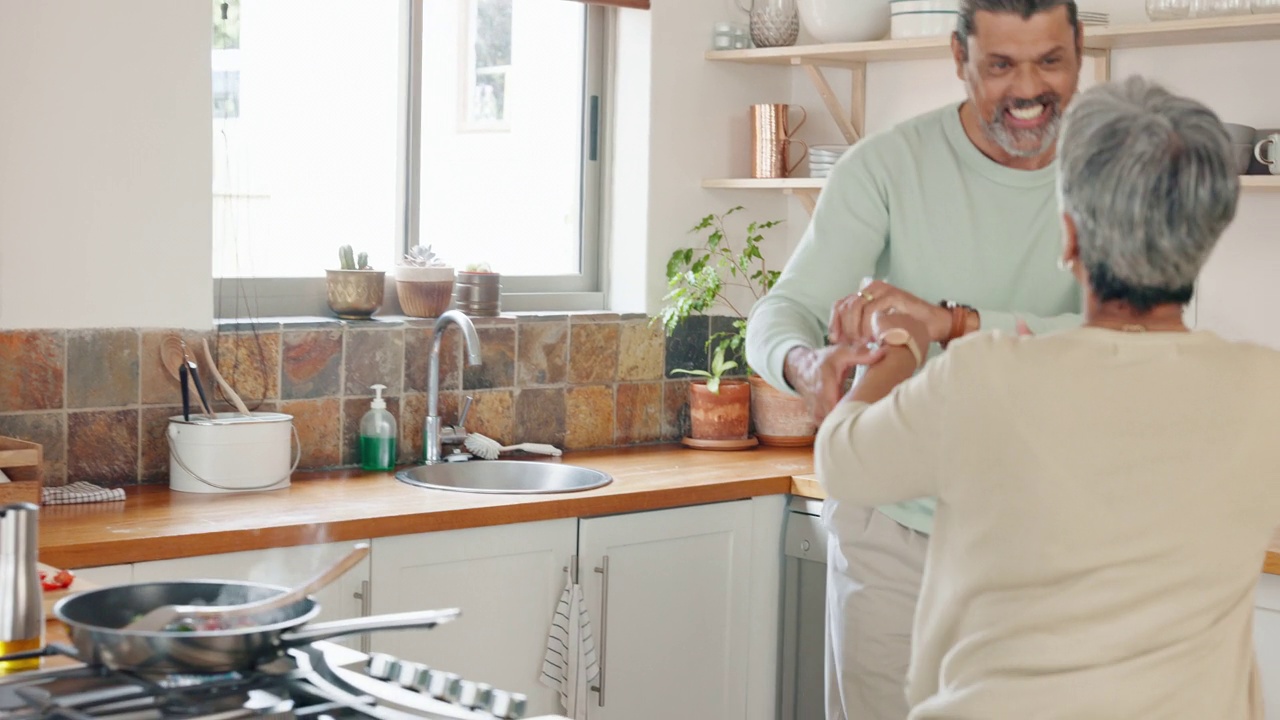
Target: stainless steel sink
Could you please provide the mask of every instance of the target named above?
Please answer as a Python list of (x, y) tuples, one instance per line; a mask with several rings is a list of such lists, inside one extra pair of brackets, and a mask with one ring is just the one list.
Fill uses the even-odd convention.
[(396, 478), (402, 482), (427, 488), (479, 493), (524, 494), (576, 492), (601, 487), (613, 481), (608, 474), (588, 468), (566, 464), (531, 461), (474, 460), (463, 462), (448, 462), (414, 467), (396, 473)]

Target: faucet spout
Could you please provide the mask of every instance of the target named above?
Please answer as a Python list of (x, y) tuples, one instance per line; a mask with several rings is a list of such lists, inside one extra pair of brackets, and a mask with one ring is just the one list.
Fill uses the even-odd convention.
[(475, 366), (481, 364), (481, 347), (477, 332), (470, 318), (459, 310), (448, 310), (439, 316), (433, 326), (433, 336), (430, 353), (428, 387), (428, 405), (424, 428), (424, 461), (429, 464), (440, 462), (442, 454), (442, 424), (439, 415), (439, 358), (443, 335), (450, 323), (456, 325), (463, 334), (468, 365)]

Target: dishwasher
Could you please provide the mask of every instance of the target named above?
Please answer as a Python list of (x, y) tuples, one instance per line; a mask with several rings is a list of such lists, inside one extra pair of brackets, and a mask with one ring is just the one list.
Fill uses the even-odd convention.
[(784, 547), (782, 640), (780, 663), (780, 720), (823, 720), (825, 712), (825, 692), (824, 688), (827, 534), (822, 521), (822, 501), (799, 497), (791, 497), (785, 524)]

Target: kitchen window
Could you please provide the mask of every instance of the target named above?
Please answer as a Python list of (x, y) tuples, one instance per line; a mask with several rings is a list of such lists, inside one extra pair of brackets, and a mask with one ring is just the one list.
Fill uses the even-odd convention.
[(484, 262), (503, 275), (504, 310), (602, 308), (599, 228), (601, 187), (599, 136), (607, 9), (564, 0), (373, 0), (355, 5), (334, 0), (213, 0), (213, 269), (218, 317), (325, 314), (323, 270), (338, 267), (337, 249), (346, 243), (367, 254), (373, 268), (390, 271), (409, 245), (429, 245), (456, 268)]

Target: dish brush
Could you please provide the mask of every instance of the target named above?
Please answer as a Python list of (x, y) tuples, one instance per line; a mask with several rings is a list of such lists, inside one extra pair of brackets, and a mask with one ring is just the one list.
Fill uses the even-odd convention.
[(481, 434), (475, 433), (469, 433), (465, 439), (464, 444), (468, 451), (483, 459), (492, 460), (498, 458), (499, 453), (520, 450), (528, 453), (555, 456), (562, 455), (561, 450), (549, 444), (533, 443), (526, 443), (504, 446), (497, 441)]

